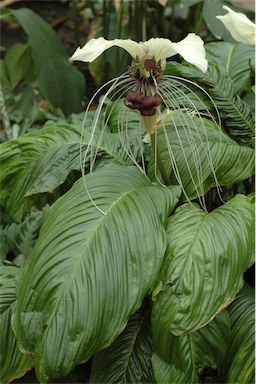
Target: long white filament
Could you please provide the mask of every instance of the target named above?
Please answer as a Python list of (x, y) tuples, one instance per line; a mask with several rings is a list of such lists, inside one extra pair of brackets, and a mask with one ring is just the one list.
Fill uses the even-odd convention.
[[(220, 188), (216, 174), (218, 159), (212, 159), (211, 152), (211, 147), (208, 137), (207, 131), (202, 116), (205, 115), (216, 123), (221, 133), (219, 112), (211, 96), (200, 86), (189, 80), (177, 76), (163, 75), (158, 82), (153, 76), (153, 83), (147, 87), (152, 96), (156, 93), (160, 95), (163, 101), (163, 105), (170, 111), (169, 114), (177, 139), (180, 150), (178, 156), (182, 154), (187, 171), (189, 179), (203, 209), (207, 210), (205, 200), (205, 196), (202, 158), (199, 151), (198, 144), (201, 148), (207, 161), (212, 175), (220, 198)], [(107, 215), (95, 202), (91, 196), (86, 183), (85, 176), (85, 166), (89, 154), (90, 164), (89, 170), (92, 172), (97, 157), (110, 119), (117, 102), (129, 92), (136, 89), (137, 81), (126, 73), (112, 80), (104, 85), (98, 90), (90, 101), (86, 110), (81, 134), (80, 153), (80, 163), (82, 175), (86, 192), (93, 205), (104, 215)], [(140, 153), (141, 165), (138, 161), (130, 144), (129, 122), (129, 118), (132, 114), (130, 110), (121, 107), (118, 117), (117, 126), (119, 139), (125, 153), (146, 177), (147, 176), (142, 137), (140, 141), (141, 144), (139, 149)], [(172, 166), (172, 170), (186, 200), (191, 202), (182, 179), (178, 163), (178, 159), (169, 137), (168, 132), (169, 127), (165, 125), (164, 118), (161, 111), (161, 107), (157, 107), (157, 116), (161, 123), (165, 140), (167, 152)], [(95, 113), (92, 125), (92, 130), (87, 147), (83, 153), (83, 138), (86, 118), (93, 101), (100, 92), (110, 84), (110, 87), (101, 99)], [(215, 110), (217, 118), (217, 122), (207, 107), (197, 94), (191, 89), (191, 85), (197, 88), (205, 94), (212, 104)], [(157, 167), (157, 155), (155, 155), (154, 173), (157, 181), (162, 185)], [(155, 154), (157, 154), (158, 148), (157, 139), (157, 122), (156, 126), (155, 143)], [(96, 130), (99, 126), (100, 121), (101, 127), (99, 136), (95, 144)], [(184, 145), (188, 145), (191, 151), (189, 159)], [(200, 110), (202, 105), (203, 113), (198, 110), (195, 104), (199, 102)], [(193, 96), (195, 103), (190, 99), (187, 91)], [(108, 104), (107, 100), (112, 98), (115, 100)], [(138, 128), (141, 132), (141, 125), (138, 121)], [(179, 135), (181, 126), (183, 134)], [(198, 117), (197, 123), (193, 117)], [(177, 110), (183, 113), (176, 114)], [(103, 113), (103, 107), (106, 107)], [(221, 141), (222, 135), (219, 135)], [(184, 138), (187, 140), (184, 144)], [(103, 114), (103, 119), (100, 119)]]
[[(96, 129), (97, 127), (101, 112), (104, 104), (106, 100), (111, 93), (116, 87), (117, 83), (120, 87), (120, 83), (122, 84), (125, 82), (131, 82), (131, 78), (125, 73), (119, 77), (109, 81), (100, 88), (94, 95), (87, 106), (84, 118), (81, 132), (80, 149), (80, 166), (85, 190), (90, 200), (95, 207), (104, 215), (106, 214), (94, 201), (89, 191), (85, 178), (85, 165), (88, 154), (90, 152), (91, 161), (90, 164), (90, 171), (92, 171), (92, 167), (94, 162), (93, 157), (94, 157), (93, 153), (93, 149), (92, 147)], [(83, 153), (83, 143), (84, 129), (87, 116), (89, 110), (91, 106), (93, 101), (96, 97), (107, 85), (112, 84), (108, 90), (101, 100), (95, 114), (92, 127), (92, 131), (85, 153)], [(105, 127), (105, 124), (102, 126)], [(103, 131), (104, 134), (104, 128)]]

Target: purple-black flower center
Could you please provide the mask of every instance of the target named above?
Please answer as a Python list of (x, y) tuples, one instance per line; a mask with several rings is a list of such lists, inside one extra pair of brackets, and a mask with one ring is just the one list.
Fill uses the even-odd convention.
[(139, 93), (135, 91), (131, 91), (124, 100), (124, 104), (131, 109), (134, 109), (140, 111), (141, 115), (144, 116), (152, 116), (156, 114), (156, 107), (160, 106), (162, 102), (162, 101), (161, 97), (157, 94), (156, 94), (149, 96), (145, 96), (141, 93)]

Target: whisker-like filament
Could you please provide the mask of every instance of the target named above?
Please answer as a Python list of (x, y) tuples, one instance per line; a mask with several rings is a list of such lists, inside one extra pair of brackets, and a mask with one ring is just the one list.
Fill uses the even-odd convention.
[[(195, 166), (195, 170), (197, 174), (197, 183), (195, 180), (188, 160), (187, 155), (184, 149), (184, 144), (180, 136), (178, 127), (172, 113), (169, 114), (172, 121), (173, 126), (175, 130), (176, 134), (185, 162), (192, 183), (194, 187), (196, 192), (198, 196), (203, 196), (204, 192), (203, 187), (201, 182), (202, 178), (202, 172), (200, 158), (195, 141), (193, 135), (190, 130), (189, 124), (186, 124), (187, 118), (188, 118), (185, 113), (177, 114), (180, 124), (186, 136), (190, 148), (192, 152), (192, 158), (194, 162)], [(169, 94), (165, 94), (166, 101), (169, 98), (171, 105), (175, 100), (175, 96), (177, 95), (170, 92)], [(204, 201), (203, 204), (204, 206)]]
[[(133, 81), (130, 76), (125, 73), (119, 77), (109, 81), (100, 88), (94, 95), (87, 106), (84, 118), (81, 132), (80, 149), (80, 166), (85, 190), (89, 198), (92, 203), (102, 214), (107, 215), (101, 208), (97, 206), (90, 194), (85, 178), (85, 167), (86, 161), (89, 153), (90, 157), (90, 172), (92, 172), (93, 165), (95, 160), (93, 149), (93, 142), (96, 130), (102, 109), (105, 102), (108, 97), (111, 93), (116, 87), (120, 87), (120, 83), (121, 84)], [(87, 146), (85, 151), (83, 154), (83, 145), (84, 129), (87, 116), (89, 110), (92, 104), (96, 97), (107, 85), (111, 84), (110, 88), (107, 91), (100, 101), (93, 120), (92, 129), (91, 135)], [(106, 126), (103, 121), (103, 131), (101, 136), (100, 141), (104, 132)], [(97, 145), (97, 148), (99, 148), (100, 142)]]
[[(158, 84), (158, 91), (163, 100), (165, 107), (169, 109), (183, 111), (183, 115), (177, 114), (179, 120), (186, 137), (191, 150), (192, 158), (188, 161), (176, 123), (172, 115), (171, 114), (172, 123), (174, 127), (180, 147), (183, 154), (186, 166), (195, 190), (204, 209), (206, 209), (204, 198), (205, 191), (204, 190), (203, 183), (202, 166), (198, 149), (198, 144), (194, 135), (189, 126), (193, 127), (197, 138), (205, 154), (219, 194), (220, 196), (220, 187), (216, 176), (215, 167), (211, 155), (211, 150), (206, 129), (202, 117), (202, 113), (197, 109), (195, 105), (186, 94), (183, 90), (184, 89), (190, 92), (202, 105), (208, 116), (217, 124), (214, 117), (195, 92), (189, 87), (180, 80), (182, 80), (197, 87), (197, 84), (191, 82), (175, 76), (164, 76)], [(200, 132), (191, 114), (190, 110), (194, 111), (194, 115), (201, 121), (202, 132)], [(189, 163), (192, 159), (194, 161), (196, 174), (196, 180), (195, 180)], [(172, 160), (175, 158), (168, 143), (168, 152)], [(202, 90), (212, 100), (210, 96), (202, 87), (198, 86), (198, 88)], [(216, 106), (214, 103), (215, 110), (216, 108), (218, 120), (219, 118), (219, 114)], [(203, 134), (205, 142), (201, 139)], [(177, 171), (177, 163), (174, 167)], [(187, 118), (189, 122), (186, 124)]]

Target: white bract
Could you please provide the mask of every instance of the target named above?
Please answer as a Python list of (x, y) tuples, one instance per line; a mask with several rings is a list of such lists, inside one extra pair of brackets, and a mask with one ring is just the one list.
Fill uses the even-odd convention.
[[(181, 187), (185, 197), (189, 202), (189, 197), (185, 191), (171, 143), (168, 140), (168, 133), (165, 124), (165, 116), (172, 118), (172, 111), (181, 111), (185, 117), (181, 119), (184, 131), (187, 127), (187, 138), (192, 148), (192, 158), (187, 159), (179, 131), (173, 118), (173, 125), (185, 160), (184, 165), (187, 169), (192, 184), (198, 197), (202, 196), (202, 205), (204, 206), (203, 196), (205, 192), (202, 179), (202, 166), (196, 144), (189, 130), (192, 124), (196, 129), (198, 140), (202, 142), (202, 136), (207, 136), (201, 115), (195, 104), (200, 104), (206, 116), (214, 120), (210, 112), (190, 85), (197, 87), (210, 98), (213, 105), (215, 105), (212, 99), (202, 88), (191, 81), (177, 76), (165, 75), (166, 59), (178, 54), (184, 58), (188, 63), (192, 64), (205, 74), (208, 64), (203, 39), (191, 32), (186, 38), (176, 43), (164, 38), (152, 38), (145, 42), (138, 43), (129, 39), (125, 40), (119, 39), (107, 40), (102, 37), (90, 40), (83, 48), (77, 48), (70, 61), (77, 60), (87, 62), (92, 62), (108, 49), (115, 46), (125, 49), (133, 58), (127, 72), (103, 85), (94, 96), (87, 108), (87, 112), (95, 98), (107, 85), (109, 88), (101, 99), (97, 108), (92, 126), (92, 135), (86, 150), (81, 156), (82, 160), (81, 165), (82, 172), (84, 172), (86, 159), (90, 158), (90, 171), (92, 171), (101, 143), (95, 143), (96, 129), (100, 128), (101, 135), (99, 140), (102, 140), (112, 112), (118, 102), (119, 113), (118, 118), (118, 129), (120, 136), (120, 140), (125, 152), (136, 166), (146, 175), (145, 161), (143, 157), (143, 145), (152, 145), (155, 155), (155, 178), (162, 184), (168, 184), (168, 180), (164, 180), (163, 174), (158, 172), (157, 139), (157, 132), (161, 128), (166, 138), (166, 146), (176, 180)], [(138, 128), (138, 136), (142, 126), (147, 134), (151, 136), (152, 140), (143, 141), (140, 136), (142, 160), (139, 164), (131, 149), (129, 142), (129, 120), (131, 116), (131, 110), (136, 111), (135, 120), (139, 115)], [(210, 153), (208, 141), (204, 149), (210, 168), (215, 180), (215, 184), (218, 185), (213, 164)], [(196, 125), (193, 120), (196, 116), (198, 120)], [(110, 99), (115, 100), (111, 103), (105, 103)], [(100, 112), (105, 104), (104, 114)], [(120, 106), (120, 99), (124, 100)], [(191, 96), (194, 101), (190, 101)]]
[(193, 33), (191, 33), (185, 38), (176, 44), (167, 39), (161, 38), (152, 38), (145, 42), (138, 43), (129, 39), (123, 40), (121, 39), (107, 40), (102, 37), (96, 39), (92, 39), (82, 48), (79, 47), (72, 56), (70, 60), (77, 60), (87, 62), (92, 62), (102, 54), (106, 50), (114, 46), (123, 48), (131, 55), (133, 59), (137, 58), (141, 60), (146, 55), (149, 57), (154, 58), (157, 63), (161, 59), (161, 68), (164, 69), (166, 58), (179, 54), (188, 62), (195, 65), (205, 73), (207, 69), (207, 63), (203, 40), (198, 36)]
[(221, 20), (224, 25), (231, 35), (236, 41), (251, 44), (255, 44), (256, 40), (256, 25), (251, 21), (248, 18), (245, 14), (238, 12), (234, 11), (227, 6), (222, 7), (229, 12), (222, 16), (216, 16), (217, 19)]

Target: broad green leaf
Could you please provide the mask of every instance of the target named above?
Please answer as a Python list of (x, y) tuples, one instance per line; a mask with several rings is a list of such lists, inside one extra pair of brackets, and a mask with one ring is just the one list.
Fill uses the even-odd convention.
[[(179, 199), (180, 189), (174, 186), (169, 188), (152, 185), (146, 177), (135, 167), (110, 165), (86, 176), (86, 186), (90, 196), (86, 192), (83, 179), (78, 180), (71, 189), (52, 206), (47, 218), (42, 227), (39, 238), (21, 270), (17, 291), (18, 302), (13, 320), (16, 333), (21, 349), (33, 354), (38, 379), (44, 382), (49, 377), (65, 376), (76, 364), (86, 361), (96, 352), (110, 345), (124, 329), (130, 316), (141, 306), (144, 296), (151, 291), (163, 259), (166, 248), (166, 234), (163, 224)], [(99, 209), (107, 214), (102, 214)]]
[(232, 44), (227, 42), (214, 42), (206, 44), (207, 57), (210, 67), (213, 63), (217, 64), (218, 68), (222, 74), (232, 79), (234, 83), (235, 92), (240, 95), (244, 92), (245, 88), (249, 81), (251, 76), (251, 66), (253, 65), (254, 57), (254, 47), (243, 43), (236, 44)]
[(168, 221), (167, 229), (169, 244), (156, 286), (153, 293), (155, 300), (153, 308), (153, 321), (161, 328), (169, 327), (170, 331), (175, 335), (181, 335), (193, 332), (209, 323), (220, 311), (231, 303), (243, 284), (243, 272), (254, 263), (254, 207), (244, 195), (237, 195), (229, 202), (209, 213), (205, 212), (196, 205), (184, 205), (177, 209), (174, 215)]
[(0, 364), (1, 368), (0, 373), (0, 383), (8, 383), (24, 375), (26, 371), (31, 369), (33, 365), (32, 359), (28, 356), (21, 353), (17, 345), (17, 341), (11, 326), (11, 317), (14, 309), (16, 296), (15, 282), (15, 278), (19, 269), (19, 268), (12, 266), (0, 266), (0, 346), (1, 344), (0, 353)]
[[(240, 182), (254, 174), (254, 150), (250, 148), (239, 146), (236, 142), (220, 131), (220, 128), (214, 123), (206, 119), (188, 116), (184, 113), (174, 111), (165, 117), (164, 123), (166, 134), (163, 129), (158, 129), (157, 134), (157, 143), (161, 159), (172, 184), (182, 184), (188, 198), (192, 199), (204, 194), (208, 190), (216, 185), (216, 179), (220, 185), (229, 185)], [(153, 179), (155, 176), (155, 160), (153, 155), (149, 164), (149, 177)], [(175, 174), (175, 169), (179, 172), (180, 182)], [(215, 170), (216, 178), (214, 178), (212, 167)], [(174, 158), (177, 165), (174, 165)], [(171, 147), (172, 155), (170, 152)]]
[(231, 336), (231, 342), (229, 346), (226, 362), (224, 368), (225, 374), (225, 383), (232, 383), (237, 382), (246, 384), (247, 383), (255, 383), (255, 294), (254, 289), (247, 285), (245, 285), (229, 308), (228, 310), (230, 314), (232, 331)]
[(190, 79), (196, 79), (206, 84), (213, 85), (215, 84), (217, 79), (215, 74), (211, 72), (213, 68), (217, 67), (222, 76), (231, 78), (234, 82), (235, 90), (239, 95), (244, 92), (246, 87), (250, 81), (250, 77), (253, 77), (252, 71), (254, 63), (254, 47), (243, 43), (232, 44), (227, 42), (212, 42), (205, 44), (206, 55), (209, 66), (208, 71), (204, 74), (196, 67), (185, 62), (185, 61), (181, 64), (174, 62), (168, 62), (167, 64), (166, 73), (172, 75), (178, 75), (186, 77)]
[[(3, 206), (7, 206), (9, 213), (14, 221), (19, 221), (24, 214), (30, 207), (32, 201), (30, 196), (41, 193), (51, 191), (64, 182), (71, 170), (80, 170), (80, 145), (87, 146), (90, 141), (91, 133), (91, 129), (85, 129), (83, 142), (80, 144), (81, 139), (80, 126), (64, 124), (47, 124), (44, 128), (30, 132), (10, 142), (2, 144), (0, 156), (1, 165), (0, 174), (0, 180), (3, 187), (1, 191), (0, 199)], [(127, 153), (123, 148), (123, 144), (118, 133), (113, 133), (105, 132), (103, 136), (101, 131), (97, 129), (94, 134), (94, 146), (98, 147), (98, 157), (103, 156), (105, 162), (115, 162), (121, 164), (133, 164)], [(139, 159), (141, 147), (141, 140), (139, 136), (132, 133), (128, 137), (130, 146), (129, 150), (133, 152), (134, 158)], [(88, 153), (87, 164), (90, 158)]]
[(90, 383), (106, 383), (110, 384), (119, 383), (143, 383), (148, 384), (154, 382), (151, 364), (152, 346), (150, 323), (150, 312), (143, 307), (138, 312), (131, 317), (125, 329), (110, 346), (102, 351), (98, 352), (94, 355), (90, 379)]
[(227, 14), (226, 13), (222, 6), (226, 4), (226, 1), (220, 0), (204, 0), (203, 3), (202, 14), (207, 25), (207, 26), (213, 35), (218, 39), (219, 39), (223, 38), (224, 40), (231, 41), (233, 42), (234, 40), (227, 29), (225, 27), (223, 23), (218, 19), (217, 20), (216, 16)]
[[(170, 383), (182, 382), (183, 383), (199, 383), (199, 375), (203, 368), (208, 367), (216, 368), (221, 366), (224, 360), (230, 337), (230, 320), (227, 312), (223, 311), (205, 327), (191, 334), (177, 337), (171, 334), (167, 324), (163, 327), (153, 320), (152, 328), (153, 338), (153, 347), (156, 354), (159, 366), (153, 364), (155, 377), (162, 377), (162, 373), (166, 374), (165, 382)], [(161, 364), (164, 366), (163, 373), (158, 370), (162, 369)]]
[(220, 112), (221, 116), (229, 130), (229, 133), (242, 143), (247, 144), (254, 135), (255, 121), (254, 112), (250, 106), (241, 99), (237, 93), (235, 87), (235, 81), (228, 77), (223, 76), (217, 65), (211, 67), (209, 71), (214, 81), (214, 85), (211, 89), (211, 94), (213, 97)]
[(21, 44), (17, 43), (12, 45), (7, 51), (4, 59), (8, 73), (9, 78), (12, 89), (16, 87), (21, 80), (25, 79), (34, 81), (34, 65), (33, 60), (31, 54), (31, 49), (29, 45)]
[(49, 25), (39, 16), (29, 9), (23, 8), (11, 11), (27, 34), (30, 42), (35, 66), (35, 70), (40, 90), (44, 96), (51, 102), (54, 107), (59, 107), (67, 115), (71, 113), (81, 112), (82, 106), (81, 102), (84, 94), (84, 79), (81, 73), (79, 72), (68, 62), (67, 55), (63, 46), (55, 33)]
[(227, 127), (230, 133), (235, 139), (243, 144), (250, 145), (251, 136), (254, 136), (255, 120), (254, 111), (246, 101), (241, 98), (247, 86), (250, 92), (250, 85), (254, 80), (253, 76), (254, 54), (254, 47), (244, 44), (233, 44), (222, 42), (206, 43), (207, 58), (209, 63), (208, 71), (204, 74), (198, 69), (185, 63), (181, 65), (173, 62), (167, 64), (167, 74), (177, 75), (193, 79), (202, 83), (204, 88), (206, 88), (216, 104), (223, 122)]
[(152, 364), (154, 376), (155, 380), (157, 384), (168, 384), (173, 383), (178, 384), (182, 384), (186, 383), (187, 377), (186, 378), (186, 373), (183, 372), (178, 370), (175, 366), (163, 360), (155, 353), (154, 353), (152, 357)]

